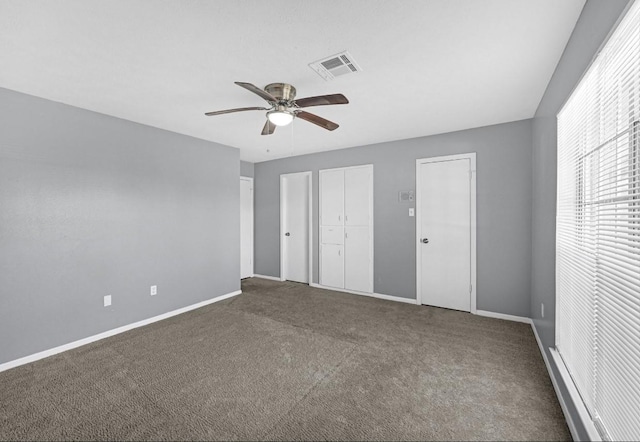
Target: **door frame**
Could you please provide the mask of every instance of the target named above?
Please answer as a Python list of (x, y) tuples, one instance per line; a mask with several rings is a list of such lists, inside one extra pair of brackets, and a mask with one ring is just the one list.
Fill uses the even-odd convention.
[(280, 174), (280, 262), (280, 281), (286, 281), (286, 270), (285, 237), (284, 224), (286, 212), (284, 186), (284, 181), (289, 177), (297, 175), (301, 175), (306, 177), (308, 182), (308, 264), (308, 284), (312, 284), (313, 278), (313, 221), (312, 214), (313, 202), (312, 197), (313, 193), (312, 185), (313, 183), (311, 170), (303, 172)]
[(250, 196), (251, 200), (251, 218), (250, 222), (251, 228), (251, 252), (252, 256), (251, 263), (251, 268), (250, 277), (254, 277), (255, 265), (255, 246), (254, 239), (255, 241), (254, 227), (255, 229), (254, 220), (255, 215), (254, 200), (254, 178), (252, 177), (240, 176), (240, 181), (249, 181), (251, 188)]
[(470, 312), (476, 315), (477, 309), (477, 301), (476, 297), (477, 293), (477, 245), (476, 232), (477, 228), (476, 179), (476, 152), (471, 153), (416, 159), (416, 205), (415, 230), (416, 240), (415, 244), (416, 250), (416, 304), (422, 305), (421, 293), (422, 291), (422, 274), (421, 276), (422, 259), (420, 246), (421, 234), (420, 229), (422, 217), (421, 212), (421, 178), (420, 165), (429, 163), (468, 159), (470, 163), (470, 191), (471, 195), (470, 208), (470, 252), (471, 256), (470, 277)]

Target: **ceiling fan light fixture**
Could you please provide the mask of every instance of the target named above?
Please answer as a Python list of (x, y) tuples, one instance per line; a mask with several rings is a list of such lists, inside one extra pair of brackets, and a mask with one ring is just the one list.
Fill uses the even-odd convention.
[(291, 123), (294, 118), (294, 114), (291, 112), (280, 110), (274, 110), (267, 113), (267, 117), (270, 122), (277, 126), (285, 126)]

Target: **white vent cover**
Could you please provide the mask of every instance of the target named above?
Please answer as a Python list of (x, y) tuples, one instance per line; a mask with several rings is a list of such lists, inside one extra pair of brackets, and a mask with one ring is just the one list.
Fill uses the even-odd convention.
[(362, 70), (357, 64), (351, 55), (346, 51), (325, 58), (311, 63), (308, 65), (325, 80), (327, 81), (343, 75), (359, 72)]

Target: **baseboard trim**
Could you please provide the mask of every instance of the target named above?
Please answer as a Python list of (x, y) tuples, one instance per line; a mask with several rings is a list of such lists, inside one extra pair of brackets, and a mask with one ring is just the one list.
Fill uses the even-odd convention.
[(528, 324), (532, 324), (532, 320), (531, 318), (512, 315), (494, 312), (481, 310), (476, 310), (476, 315), (483, 316), (493, 318), (506, 320)]
[(36, 353), (8, 362), (0, 364), (0, 372), (23, 365), (76, 348), (134, 329), (193, 310), (236, 296), (242, 293), (240, 289), (214, 298), (181, 308), (130, 324), (126, 325), (110, 330), (66, 344)]
[(532, 320), (531, 326), (540, 351), (556, 394), (571, 434), (574, 441), (580, 440), (575, 423), (571, 415), (568, 410), (568, 407), (564, 398), (561, 394), (557, 380), (554, 374), (548, 358), (538, 333), (534, 322)]
[(252, 276), (258, 278), (263, 279), (277, 281), (281, 282), (283, 281), (280, 277), (276, 277), (258, 274), (255, 274)]
[(412, 304), (416, 305), (416, 300), (414, 299), (399, 297), (395, 296), (376, 293), (369, 293), (361, 292), (345, 289), (335, 288), (322, 285), (315, 283), (308, 284), (312, 287), (327, 290), (335, 291), (364, 296), (372, 297), (385, 300), (404, 303)]

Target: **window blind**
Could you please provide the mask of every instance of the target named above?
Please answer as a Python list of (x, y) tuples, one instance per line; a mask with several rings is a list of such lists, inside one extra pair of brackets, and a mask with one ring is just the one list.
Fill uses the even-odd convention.
[(558, 115), (558, 172), (556, 232), (556, 346), (596, 427), (605, 440), (640, 440), (640, 1), (636, 1), (630, 8)]

